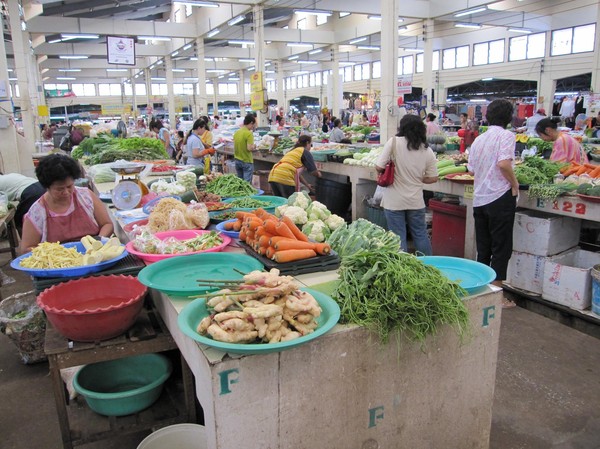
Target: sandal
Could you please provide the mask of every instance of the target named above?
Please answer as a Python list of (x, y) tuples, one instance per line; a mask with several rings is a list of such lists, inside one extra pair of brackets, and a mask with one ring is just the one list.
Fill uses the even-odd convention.
[(516, 303), (508, 299), (503, 297), (502, 302), (502, 308), (505, 309), (512, 308), (516, 307)]

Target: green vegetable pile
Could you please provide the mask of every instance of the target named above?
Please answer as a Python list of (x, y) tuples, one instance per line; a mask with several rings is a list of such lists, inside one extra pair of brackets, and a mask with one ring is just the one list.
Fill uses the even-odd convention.
[(294, 139), (287, 137), (283, 137), (285, 138), (280, 138), (277, 145), (272, 149), (272, 153), (275, 154), (284, 154), (285, 151), (289, 149), (293, 149), (294, 148), (296, 143), (296, 139)]
[(469, 314), (461, 298), (467, 293), (457, 284), (452, 282), (436, 268), (425, 264), (418, 257), (399, 251), (400, 239), (396, 235), (360, 218), (349, 226), (345, 225), (333, 232), (328, 242), (342, 258), (339, 270), (340, 282), (332, 295), (341, 307), (341, 323), (352, 323), (367, 327), (377, 333), (382, 342), (386, 342), (392, 333), (398, 331), (405, 332), (410, 339), (423, 343), (427, 336), (435, 334), (441, 325), (451, 324), (462, 338), (469, 334)]
[(520, 184), (528, 185), (543, 184), (547, 184), (552, 182), (553, 178), (559, 171), (566, 164), (547, 160), (540, 157), (534, 157), (530, 156), (525, 158), (521, 164), (516, 165), (514, 170), (516, 178)]
[(79, 146), (71, 152), (71, 156), (77, 159), (85, 159), (86, 165), (96, 165), (96, 164), (113, 162), (117, 160), (149, 160), (164, 159), (169, 157), (165, 150), (160, 140), (151, 138), (133, 137), (124, 139), (111, 137), (107, 135), (100, 135), (99, 137), (84, 139)]
[(220, 176), (209, 182), (206, 187), (207, 192), (219, 195), (222, 197), (235, 197), (256, 195), (257, 191), (249, 183), (233, 174), (225, 174), (227, 175)]
[(528, 193), (530, 198), (538, 198), (550, 200), (554, 200), (559, 196), (570, 192), (577, 191), (578, 185), (574, 183), (568, 183), (565, 182), (557, 184), (536, 184), (529, 187)]
[(547, 142), (543, 140), (540, 138), (529, 138), (526, 144), (527, 148), (530, 148), (534, 146), (537, 148), (537, 154), (540, 155), (547, 151), (551, 151), (553, 147), (553, 142)]
[(252, 208), (252, 209), (268, 207), (271, 203), (264, 201), (258, 200), (254, 198), (248, 197), (243, 197), (245, 198), (240, 198), (230, 202), (231, 208)]

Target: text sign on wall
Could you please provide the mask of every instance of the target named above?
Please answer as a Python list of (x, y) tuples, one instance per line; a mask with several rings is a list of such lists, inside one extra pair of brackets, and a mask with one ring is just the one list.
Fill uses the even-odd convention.
[(402, 75), (397, 77), (397, 94), (399, 95), (408, 94), (412, 93), (412, 76), (408, 75)]
[(107, 36), (107, 62), (110, 64), (114, 64), (135, 65), (135, 44), (133, 38), (111, 36)]

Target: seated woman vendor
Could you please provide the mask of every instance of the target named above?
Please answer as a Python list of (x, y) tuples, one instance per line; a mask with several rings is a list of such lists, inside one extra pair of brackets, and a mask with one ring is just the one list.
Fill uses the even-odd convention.
[(76, 179), (81, 177), (81, 171), (77, 162), (69, 156), (58, 154), (53, 154), (42, 159), (36, 169), (36, 175), (41, 185), (48, 190), (31, 207), (25, 216), (20, 251), (27, 252), (41, 242), (62, 242), (75, 241), (86, 235), (108, 237), (113, 233), (113, 226), (106, 207), (98, 197), (88, 188), (76, 187), (74, 183)]

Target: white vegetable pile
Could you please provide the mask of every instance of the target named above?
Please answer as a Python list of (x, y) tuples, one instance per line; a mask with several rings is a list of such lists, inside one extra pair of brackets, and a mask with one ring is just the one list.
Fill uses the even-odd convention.
[(368, 167), (375, 167), (375, 163), (380, 153), (382, 152), (383, 148), (382, 146), (373, 148), (370, 152), (366, 153), (354, 153), (353, 158), (348, 158), (343, 161), (344, 164)]

